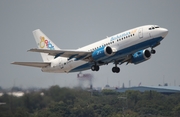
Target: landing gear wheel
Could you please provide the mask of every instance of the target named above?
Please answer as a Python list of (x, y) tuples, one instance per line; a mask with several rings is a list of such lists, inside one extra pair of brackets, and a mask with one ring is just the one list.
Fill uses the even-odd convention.
[(113, 67), (112, 70), (113, 73), (119, 73), (120, 72), (120, 68), (118, 67)]
[(96, 65), (95, 68), (96, 71), (99, 71), (99, 66)]
[(93, 65), (92, 67), (91, 65), (91, 70), (94, 71), (95, 71), (95, 65)]
[(91, 65), (91, 70), (94, 71), (99, 71), (99, 66), (95, 65), (93, 65), (92, 67)]
[(156, 52), (156, 50), (152, 49), (151, 52), (153, 54), (157, 53)]

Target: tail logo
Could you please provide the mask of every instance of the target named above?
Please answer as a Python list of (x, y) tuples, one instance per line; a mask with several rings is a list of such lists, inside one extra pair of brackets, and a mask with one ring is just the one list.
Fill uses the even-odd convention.
[(54, 46), (52, 45), (50, 41), (46, 40), (45, 37), (41, 36), (40, 39), (40, 43), (39, 44), (40, 48), (44, 48), (45, 47), (51, 50), (54, 50)]

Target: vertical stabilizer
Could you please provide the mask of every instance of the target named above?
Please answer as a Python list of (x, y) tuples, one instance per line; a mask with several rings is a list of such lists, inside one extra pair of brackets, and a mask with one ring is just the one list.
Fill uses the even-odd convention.
[[(59, 50), (61, 49), (57, 47), (40, 29), (36, 29), (38, 30), (34, 30), (33, 33), (35, 39), (38, 47), (40, 49), (44, 49), (55, 50)], [(41, 53), (42, 58), (44, 62), (47, 62), (53, 59), (54, 59), (54, 57), (49, 55), (46, 53)]]

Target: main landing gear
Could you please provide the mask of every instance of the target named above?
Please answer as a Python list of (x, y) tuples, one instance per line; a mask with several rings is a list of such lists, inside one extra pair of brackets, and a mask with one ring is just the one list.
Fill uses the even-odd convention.
[[(116, 64), (115, 63), (115, 67), (112, 68), (112, 72), (115, 73), (119, 73), (120, 72), (120, 68), (116, 66), (118, 65)], [(92, 65), (91, 68), (92, 71), (99, 71), (99, 69), (100, 69), (98, 65), (94, 64), (96, 65)]]
[(97, 65), (92, 65), (91, 68), (92, 71), (99, 71), (99, 66)]
[(112, 72), (115, 73), (119, 73), (120, 72), (120, 68), (118, 66), (117, 68), (117, 63), (115, 63), (115, 67), (112, 68)]

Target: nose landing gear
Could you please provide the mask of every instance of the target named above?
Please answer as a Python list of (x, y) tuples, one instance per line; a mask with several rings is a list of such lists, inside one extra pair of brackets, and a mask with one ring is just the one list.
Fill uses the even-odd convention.
[(120, 68), (116, 66), (112, 68), (112, 72), (115, 73), (119, 73), (120, 72)]
[(156, 52), (157, 51), (152, 48), (151, 51), (152, 54), (155, 54)]

